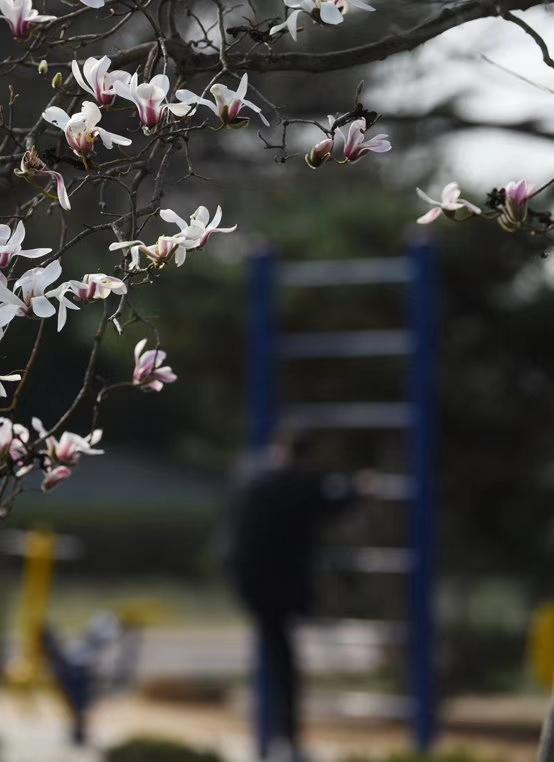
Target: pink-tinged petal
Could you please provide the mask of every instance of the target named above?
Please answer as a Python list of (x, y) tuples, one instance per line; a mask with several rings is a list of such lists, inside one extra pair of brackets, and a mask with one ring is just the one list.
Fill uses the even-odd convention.
[(451, 182), (446, 185), (443, 190), (441, 196), (442, 202), (444, 205), (448, 205), (455, 204), (458, 200), (461, 194), (461, 191), (457, 182)]
[(169, 366), (164, 366), (156, 370), (156, 378), (160, 380), (164, 383), (172, 383), (177, 380), (177, 376), (173, 372)]
[(435, 207), (422, 216), (415, 221), (419, 224), (429, 224), (435, 221), (442, 214), (442, 210), (438, 207)]
[(366, 129), (366, 123), (365, 119), (358, 119), (351, 123), (348, 132), (344, 153), (346, 158), (353, 158), (357, 148), (363, 142), (365, 129)]
[(140, 340), (135, 347), (134, 354), (135, 362), (138, 363), (140, 355), (141, 355), (144, 348), (147, 342), (147, 338), (143, 338), (145, 339)]
[(41, 488), (42, 492), (47, 492), (53, 489), (72, 475), (71, 469), (66, 466), (57, 466), (46, 473), (42, 482)]
[(48, 172), (56, 182), (56, 189), (60, 205), (64, 210), (69, 211), (71, 210), (71, 206), (63, 177), (60, 173), (52, 171)]

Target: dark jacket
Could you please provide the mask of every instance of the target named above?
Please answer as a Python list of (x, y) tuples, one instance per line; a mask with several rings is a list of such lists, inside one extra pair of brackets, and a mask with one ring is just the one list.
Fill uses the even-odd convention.
[(237, 490), (231, 502), (228, 544), (228, 561), (234, 583), (244, 603), (253, 613), (279, 615), (300, 614), (308, 612), (312, 602), (312, 585), (314, 554), (318, 530), (324, 521), (354, 499), (353, 491), (345, 480), (334, 484), (314, 473), (287, 467), (265, 471)]

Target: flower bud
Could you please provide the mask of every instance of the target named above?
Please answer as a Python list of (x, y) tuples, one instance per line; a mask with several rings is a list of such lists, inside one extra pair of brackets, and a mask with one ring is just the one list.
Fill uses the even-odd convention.
[(46, 60), (42, 59), (39, 64), (38, 67), (38, 72), (41, 76), (45, 76), (48, 72), (48, 64)]
[(316, 169), (326, 162), (330, 158), (333, 147), (333, 138), (326, 138), (313, 146), (307, 155), (305, 155), (305, 160), (309, 167), (313, 169)]
[(63, 77), (61, 73), (62, 72), (57, 72), (53, 78), (51, 83), (53, 89), (60, 89), (63, 84)]

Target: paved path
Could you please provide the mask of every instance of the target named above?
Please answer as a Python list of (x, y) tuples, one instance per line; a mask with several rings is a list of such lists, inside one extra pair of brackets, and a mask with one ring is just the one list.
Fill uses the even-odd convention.
[[(66, 718), (64, 708), (54, 695), (45, 692), (29, 700), (17, 699), (5, 692), (0, 692), (0, 737), (2, 741), (1, 762), (101, 762), (101, 749), (135, 735), (157, 735), (189, 743), (202, 748), (217, 748), (232, 762), (249, 762), (254, 759), (251, 749), (245, 715), (232, 706), (203, 706), (154, 702), (136, 697), (121, 697), (105, 700), (96, 707), (91, 721), (91, 737), (94, 748), (78, 752), (65, 744)], [(449, 704), (446, 709), (447, 728), (439, 745), (444, 748), (470, 748), (487, 758), (504, 762), (533, 762), (535, 757), (536, 737), (546, 701), (542, 699), (477, 698), (465, 697)], [(408, 741), (406, 731), (398, 726), (375, 723), (368, 720), (347, 722), (312, 716), (308, 723), (307, 736), (308, 745), (316, 760), (338, 760), (352, 754), (373, 758), (406, 748)], [(517, 719), (521, 731), (523, 720), (529, 732), (512, 734), (512, 729)]]

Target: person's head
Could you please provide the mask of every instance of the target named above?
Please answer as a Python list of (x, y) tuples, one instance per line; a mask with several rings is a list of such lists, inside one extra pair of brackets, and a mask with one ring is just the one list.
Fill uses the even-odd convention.
[(316, 467), (318, 462), (317, 449), (317, 439), (312, 432), (304, 431), (283, 432), (276, 438), (273, 448), (274, 458), (279, 465), (285, 465), (300, 469), (310, 469)]

